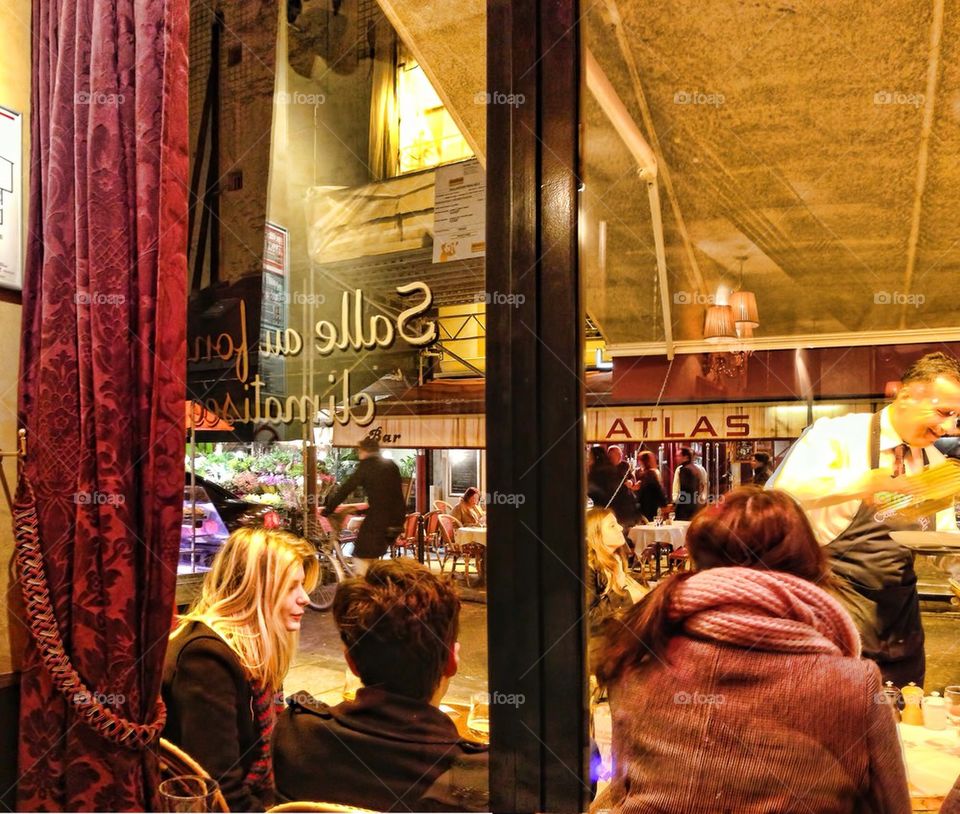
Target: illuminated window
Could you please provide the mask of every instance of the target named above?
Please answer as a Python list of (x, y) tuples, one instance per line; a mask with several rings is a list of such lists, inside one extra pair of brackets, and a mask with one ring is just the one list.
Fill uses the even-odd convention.
[(401, 52), (397, 80), (397, 99), (399, 115), (399, 173), (406, 173), (468, 158), (474, 155), (422, 69), (411, 55)]

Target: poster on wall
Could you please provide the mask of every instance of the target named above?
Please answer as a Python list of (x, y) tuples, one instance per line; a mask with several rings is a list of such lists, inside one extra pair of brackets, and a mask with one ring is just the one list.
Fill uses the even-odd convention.
[(282, 226), (267, 221), (265, 227), (265, 238), (263, 262), (264, 270), (275, 274), (286, 275), (288, 270), (288, 231)]
[(435, 182), (434, 235), (433, 262), (438, 263), (485, 256), (485, 178), (483, 169), (475, 158), (464, 162), (438, 167), (436, 171)]
[(22, 205), (22, 115), (0, 106), (0, 287), (22, 289), (22, 239), (21, 219)]

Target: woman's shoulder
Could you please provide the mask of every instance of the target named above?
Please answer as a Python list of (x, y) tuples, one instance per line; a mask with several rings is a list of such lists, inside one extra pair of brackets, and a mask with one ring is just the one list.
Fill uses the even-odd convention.
[(171, 648), (178, 663), (182, 662), (184, 658), (203, 657), (212, 657), (222, 662), (234, 671), (243, 673), (239, 658), (226, 641), (204, 622), (195, 621), (190, 623), (181, 633), (172, 639)]

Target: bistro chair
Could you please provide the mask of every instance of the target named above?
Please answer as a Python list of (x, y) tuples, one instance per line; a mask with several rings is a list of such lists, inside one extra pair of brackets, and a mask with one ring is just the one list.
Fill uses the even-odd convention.
[(688, 570), (689, 566), (689, 555), (687, 550), (683, 545), (681, 547), (673, 551), (668, 554), (668, 571), (672, 572), (675, 566), (679, 572), (680, 571)]
[(422, 519), (420, 513), (414, 512), (406, 515), (402, 532), (391, 547), (393, 557), (401, 556), (409, 553), (412, 557), (417, 557), (418, 530)]
[(268, 814), (281, 814), (285, 812), (321, 812), (349, 814), (355, 812), (362, 814), (379, 814), (369, 809), (333, 803), (306, 801), (293, 801), (276, 805), (266, 810)]
[(486, 552), (485, 546), (475, 543), (457, 544), (456, 539), (456, 530), (461, 525), (452, 515), (440, 514), (439, 519), (440, 536), (447, 556), (452, 558), (451, 576), (455, 575), (458, 560), (463, 562), (465, 584), (469, 585), (470, 562), (473, 561), (475, 570), (478, 575), (478, 581), (483, 572), (483, 558)]
[[(161, 737), (159, 743), (159, 752), (158, 756), (160, 781), (184, 775), (197, 775), (205, 778), (212, 779), (209, 774), (195, 759), (171, 742)], [(229, 808), (219, 787), (214, 797), (215, 811), (230, 812)]]
[(442, 572), (448, 556), (447, 551), (441, 538), (440, 523), (440, 512), (435, 510), (423, 515), (424, 533), (425, 560), (429, 563), (430, 556), (436, 558)]
[(451, 515), (454, 508), (450, 504), (445, 501), (437, 499), (433, 503), (434, 509), (444, 514)]

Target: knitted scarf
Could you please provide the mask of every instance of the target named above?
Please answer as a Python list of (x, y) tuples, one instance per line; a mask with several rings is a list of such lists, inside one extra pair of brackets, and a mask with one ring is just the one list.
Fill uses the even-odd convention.
[(258, 754), (245, 778), (245, 783), (260, 796), (274, 793), (274, 779), (271, 752), (272, 735), (279, 711), (278, 706), (282, 708), (282, 690), (278, 693), (272, 692), (255, 679), (251, 684), (252, 691), (255, 722), (259, 731)]
[(797, 653), (830, 653), (856, 657), (860, 656), (860, 637), (852, 620), (841, 604), (812, 582), (790, 574), (742, 567), (717, 567), (696, 573), (677, 587), (667, 612), (671, 621), (682, 622), (686, 632), (694, 636), (761, 650)]

